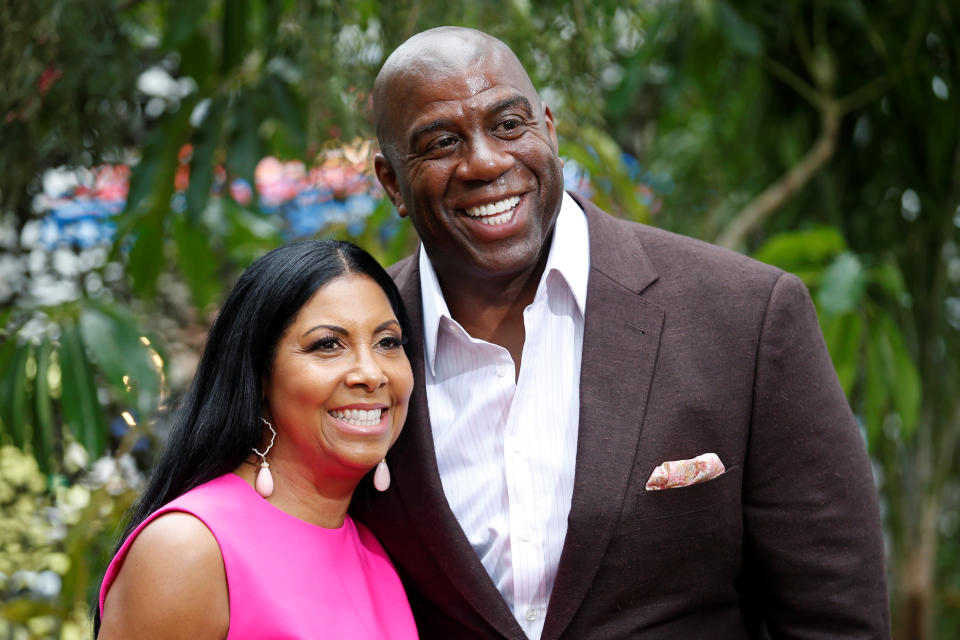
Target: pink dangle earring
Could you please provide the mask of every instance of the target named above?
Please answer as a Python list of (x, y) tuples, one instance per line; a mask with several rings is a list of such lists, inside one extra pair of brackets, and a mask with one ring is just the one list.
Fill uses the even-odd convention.
[(377, 465), (374, 474), (373, 482), (375, 487), (378, 491), (383, 492), (389, 488), (391, 480), (389, 469), (384, 457)]
[(268, 498), (273, 494), (274, 488), (273, 478), (269, 468), (269, 464), (266, 460), (266, 456), (272, 447), (276, 436), (276, 432), (271, 423), (261, 416), (262, 422), (271, 430), (271, 440), (263, 453), (253, 447), (253, 452), (260, 457), (259, 470), (256, 477), (255, 486), (256, 491), (264, 498)]

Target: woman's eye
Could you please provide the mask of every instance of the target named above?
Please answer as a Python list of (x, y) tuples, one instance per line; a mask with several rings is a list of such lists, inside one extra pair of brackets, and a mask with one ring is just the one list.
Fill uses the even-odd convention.
[(401, 348), (405, 340), (401, 338), (394, 336), (386, 336), (380, 340), (377, 344), (378, 347), (389, 350)]
[(331, 336), (323, 337), (316, 341), (311, 347), (311, 351), (334, 351), (340, 344), (339, 338)]

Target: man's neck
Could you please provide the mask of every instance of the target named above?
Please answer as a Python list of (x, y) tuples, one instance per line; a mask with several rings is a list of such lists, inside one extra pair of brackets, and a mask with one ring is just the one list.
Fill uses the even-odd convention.
[(545, 250), (534, 269), (518, 277), (503, 280), (486, 278), (443, 278), (438, 275), (440, 286), (451, 315), (471, 336), (507, 348), (515, 364), (515, 372), (518, 377), (525, 336), (523, 312), (534, 299), (547, 258), (548, 250)]

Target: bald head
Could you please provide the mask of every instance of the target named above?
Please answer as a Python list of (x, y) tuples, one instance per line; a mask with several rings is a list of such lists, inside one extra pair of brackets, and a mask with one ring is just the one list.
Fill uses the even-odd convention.
[(373, 158), (376, 174), (400, 216), (410, 218), (445, 290), (470, 291), (486, 284), (493, 297), (502, 296), (506, 281), (537, 284), (563, 195), (563, 179), (552, 112), (542, 104), (523, 66), (505, 43), (476, 30), (444, 26), (413, 36), (389, 56), (377, 78), (374, 90), (374, 108), (381, 151)]
[(483, 83), (471, 78), (477, 75), (470, 70), (485, 66), (512, 69), (523, 90), (536, 99), (537, 94), (524, 68), (512, 50), (499, 39), (478, 30), (462, 27), (445, 26), (432, 29), (416, 34), (402, 44), (388, 57), (377, 76), (373, 91), (373, 105), (377, 135), (381, 148), (388, 158), (394, 159), (395, 135), (394, 116), (404, 108), (404, 98), (412, 88), (426, 86), (440, 77), (461, 76), (470, 92), (477, 93), (485, 89)]

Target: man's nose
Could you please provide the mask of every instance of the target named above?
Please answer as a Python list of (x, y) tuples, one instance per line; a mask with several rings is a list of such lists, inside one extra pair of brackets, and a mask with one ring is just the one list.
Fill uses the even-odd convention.
[(365, 387), (370, 390), (375, 390), (387, 383), (388, 378), (372, 351), (364, 349), (357, 351), (354, 365), (347, 374), (346, 380), (347, 386), (360, 386)]
[(464, 145), (463, 157), (457, 168), (457, 178), (466, 181), (478, 181), (491, 182), (506, 173), (514, 164), (515, 160), (500, 141), (484, 136), (477, 136)]

